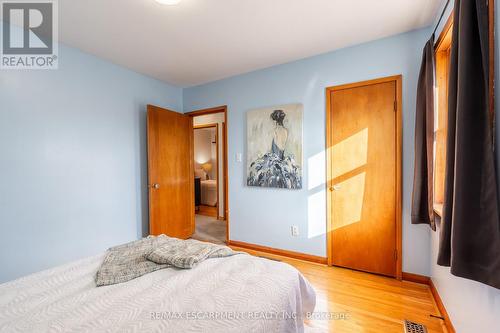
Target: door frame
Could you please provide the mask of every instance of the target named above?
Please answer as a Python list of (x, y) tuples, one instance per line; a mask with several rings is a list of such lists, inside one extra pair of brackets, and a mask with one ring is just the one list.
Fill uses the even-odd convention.
[[(216, 165), (215, 165), (217, 185), (216, 186), (217, 204), (216, 202), (217, 215), (217, 219), (220, 219), (219, 212), (219, 180), (220, 182), (219, 175), (219, 124), (217, 123), (212, 123), (208, 124), (205, 124), (201, 125), (193, 126), (193, 131), (199, 129), (215, 128), (215, 132), (216, 152)], [(194, 146), (194, 141), (193, 144)]]
[(330, 147), (333, 147), (333, 139), (331, 122), (332, 118), (331, 97), (331, 92), (347, 89), (395, 81), (396, 85), (396, 103), (395, 107), (396, 119), (396, 194), (396, 254), (396, 279), (402, 280), (402, 75), (396, 75), (394, 76), (384, 77), (370, 80), (328, 87), (326, 89), (326, 177), (325, 188), (327, 200), (327, 210), (326, 214), (327, 218), (327, 261), (329, 266), (333, 266), (333, 247), (332, 243), (333, 235), (333, 224), (331, 211), (332, 207), (332, 194), (329, 189), (333, 186), (332, 181), (333, 171), (331, 167), (332, 163), (332, 153)]
[(228, 138), (227, 131), (228, 133), (227, 112), (227, 105), (197, 110), (184, 113), (191, 117), (219, 113), (224, 113), (224, 122), (222, 128), (224, 149), (223, 150), (223, 159), (224, 175), (223, 179), (224, 185), (224, 213), (226, 221), (226, 244), (228, 244), (230, 240), (230, 225), (229, 202), (229, 197), (228, 164)]

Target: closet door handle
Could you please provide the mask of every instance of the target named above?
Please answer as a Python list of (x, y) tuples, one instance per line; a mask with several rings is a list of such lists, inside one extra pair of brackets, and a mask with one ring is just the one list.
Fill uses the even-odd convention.
[(330, 186), (330, 191), (337, 191), (341, 189), (341, 185), (337, 185), (339, 184), (335, 185), (334, 184), (331, 188)]
[(160, 185), (156, 183), (152, 184), (150, 187), (153, 189), (159, 189), (160, 187)]

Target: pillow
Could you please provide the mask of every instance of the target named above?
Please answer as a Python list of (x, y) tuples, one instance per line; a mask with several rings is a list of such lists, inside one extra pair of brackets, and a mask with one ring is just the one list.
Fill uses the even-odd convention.
[(202, 169), (195, 169), (194, 174), (195, 172), (195, 177), (199, 177), (203, 180), (207, 179), (207, 175), (205, 171)]

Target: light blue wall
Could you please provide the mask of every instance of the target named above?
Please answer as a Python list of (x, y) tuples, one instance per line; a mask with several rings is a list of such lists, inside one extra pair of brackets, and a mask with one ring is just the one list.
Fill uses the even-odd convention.
[[(439, 242), (439, 226), (438, 233), (431, 233), (431, 277), (441, 297), (454, 326), (458, 333), (470, 333), (491, 331), (493, 327), (500, 327), (500, 290), (487, 286), (483, 284), (451, 275), (449, 268), (436, 265)], [(497, 37), (495, 55), (496, 77), (497, 87), (500, 80), (499, 69), (500, 65), (498, 56), (500, 52), (499, 44)], [(438, 37), (454, 5), (454, 1), (452, 0), (436, 33), (436, 38)], [(500, 131), (497, 130), (497, 160), (500, 161), (500, 156), (498, 146), (500, 138)], [(500, 107), (500, 98), (496, 97), (496, 104), (497, 120)], [(499, 1), (495, 1), (496, 7), (496, 17), (498, 17)], [(496, 25), (496, 36), (498, 37), (500, 33), (500, 29), (498, 23)], [(499, 22), (497, 18), (495, 22)]]
[(100, 253), (108, 247), (139, 238), (147, 229), (146, 151), (146, 104), (150, 103), (176, 110), (182, 111), (182, 90), (136, 73), (71, 48), (60, 46), (59, 69), (52, 71), (0, 71), (0, 282), (79, 258)]
[[(427, 29), (407, 33), (286, 64), (183, 90), (185, 111), (221, 105), (228, 105), (230, 239), (322, 256), (326, 256), (325, 230), (326, 226), (325, 167), (325, 87), (398, 74), (403, 75), (403, 229), (403, 271), (429, 275), (429, 227), (410, 225), (410, 204), (413, 174), (413, 146), (416, 85), (423, 46), (430, 33)], [(300, 190), (279, 190), (245, 187), (246, 125), (246, 112), (250, 109), (289, 103), (304, 103), (304, 188)], [(292, 237), (290, 230), (291, 225), (299, 225), (300, 237)], [(242, 152), (244, 157), (242, 164), (235, 161), (235, 154)]]

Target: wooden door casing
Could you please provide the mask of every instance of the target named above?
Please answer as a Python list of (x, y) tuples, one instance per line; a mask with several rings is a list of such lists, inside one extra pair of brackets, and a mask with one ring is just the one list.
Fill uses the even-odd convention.
[(148, 172), (149, 204), (149, 226), (151, 235), (165, 234), (172, 237), (187, 239), (194, 233), (194, 183), (193, 148), (193, 125), (191, 117), (159, 107), (148, 105), (147, 110)]
[(401, 278), (401, 134), (401, 77), (397, 76), (334, 87), (327, 89), (327, 164), (328, 230), (327, 235), (328, 258), (329, 264)]

